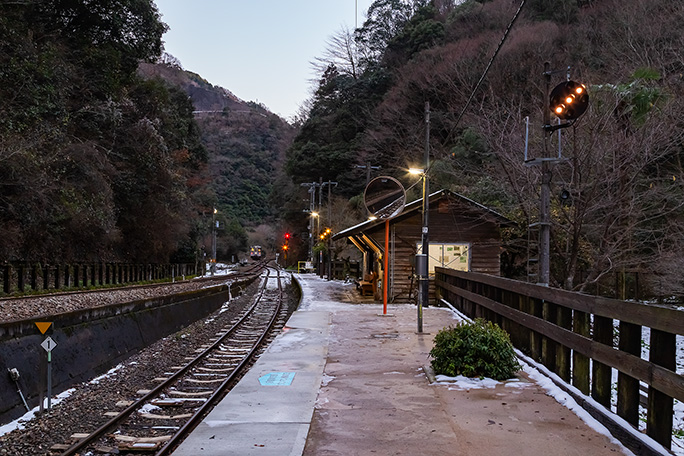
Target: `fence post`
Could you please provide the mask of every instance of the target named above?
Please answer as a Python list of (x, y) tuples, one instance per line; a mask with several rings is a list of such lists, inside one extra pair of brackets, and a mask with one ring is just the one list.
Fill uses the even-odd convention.
[[(546, 336), (542, 336), (541, 342), (542, 356), (542, 362), (550, 371), (556, 371), (556, 342)], [(547, 301), (543, 301), (542, 306), (542, 316), (544, 320), (555, 324), (556, 320), (557, 309), (556, 305)]]
[(73, 286), (76, 288), (80, 288), (80, 282), (81, 276), (80, 278), (81, 265), (76, 263), (73, 267)]
[[(536, 360), (536, 361), (540, 361), (542, 357), (542, 338), (541, 334), (531, 329), (530, 334), (530, 349), (532, 358)], [(529, 313), (537, 317), (542, 318), (543, 313), (542, 304), (538, 299), (528, 297)]]
[(54, 285), (55, 290), (59, 290), (61, 286), (61, 272), (60, 267), (59, 265), (55, 265), (54, 270)]
[(22, 263), (17, 266), (17, 285), (18, 289), (21, 293), (25, 291), (25, 267)]
[[(668, 396), (652, 387), (649, 387), (648, 394), (647, 429), (647, 434), (666, 448), (671, 449), (673, 418), (673, 398)], [(676, 335), (651, 328), (649, 357), (650, 361), (672, 371), (676, 371)]]
[(43, 277), (43, 283), (42, 288), (43, 290), (47, 290), (49, 289), (50, 279), (50, 266), (44, 263), (43, 268), (43, 273), (42, 271)]
[[(633, 425), (638, 427), (639, 417), (639, 403), (640, 399), (639, 382), (638, 380), (624, 373), (619, 371), (617, 389), (618, 389), (617, 404), (617, 414)], [(619, 350), (641, 357), (641, 338), (642, 326), (622, 321), (619, 322)]]
[[(557, 342), (556, 347), (556, 372), (561, 378), (567, 382), (570, 382), (571, 378), (571, 350), (565, 346)], [(558, 305), (557, 308), (556, 322), (559, 327), (570, 330), (572, 329), (572, 309)]]
[[(573, 350), (573, 379), (572, 384), (586, 395), (590, 395), (590, 366), (589, 357)], [(576, 333), (586, 337), (590, 337), (590, 325), (589, 314), (585, 312), (574, 310), (573, 315), (573, 331)]]
[(4, 266), (3, 271), (4, 269), (3, 278), (3, 292), (6, 294), (10, 294), (12, 291), (12, 265), (8, 264)]
[(39, 268), (38, 264), (34, 263), (31, 268), (31, 281), (30, 285), (33, 291), (37, 291), (38, 289), (38, 276), (39, 276), (38, 272)]
[[(612, 371), (611, 367), (594, 360), (592, 367), (592, 396), (598, 403), (610, 408), (611, 392)], [(595, 341), (611, 346), (613, 345), (613, 323), (612, 319), (595, 315), (594, 318), (594, 332), (593, 337)]]
[(64, 283), (64, 288), (69, 288), (71, 285), (70, 269), (70, 265), (68, 263), (66, 266), (65, 264)]

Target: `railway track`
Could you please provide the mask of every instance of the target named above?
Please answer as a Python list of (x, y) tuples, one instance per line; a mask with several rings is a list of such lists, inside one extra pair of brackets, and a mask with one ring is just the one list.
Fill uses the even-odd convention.
[(169, 367), (168, 372), (162, 377), (151, 379), (149, 389), (139, 390), (133, 398), (112, 405), (120, 410), (107, 413), (111, 418), (97, 429), (87, 434), (81, 433), (73, 434), (69, 444), (55, 445), (51, 448), (53, 453), (65, 456), (80, 454), (154, 454), (158, 456), (169, 454), (242, 375), (272, 335), (274, 326), (284, 323), (286, 317), (283, 304), (283, 289), (279, 270), (266, 268), (262, 283), (253, 303), (241, 317), (228, 326), (224, 326), (210, 343), (197, 349), (194, 356), (187, 356), (185, 365)]

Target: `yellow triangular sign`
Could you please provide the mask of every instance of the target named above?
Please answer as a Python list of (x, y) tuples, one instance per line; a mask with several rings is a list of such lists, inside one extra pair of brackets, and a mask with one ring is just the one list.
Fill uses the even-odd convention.
[(40, 330), (41, 334), (45, 334), (45, 332), (49, 329), (52, 324), (52, 322), (35, 322), (35, 323), (39, 330)]

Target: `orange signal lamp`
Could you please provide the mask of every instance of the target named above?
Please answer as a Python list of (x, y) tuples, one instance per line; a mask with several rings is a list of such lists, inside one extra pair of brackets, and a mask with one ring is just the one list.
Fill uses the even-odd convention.
[(558, 118), (565, 120), (574, 120), (580, 117), (586, 110), (588, 106), (589, 98), (585, 86), (574, 81), (566, 81), (557, 85), (552, 91), (550, 95), (549, 104), (550, 108)]

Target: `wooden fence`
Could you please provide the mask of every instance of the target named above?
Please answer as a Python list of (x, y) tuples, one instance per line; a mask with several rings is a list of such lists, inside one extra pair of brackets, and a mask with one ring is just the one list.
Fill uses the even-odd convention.
[[(616, 369), (618, 374), (616, 413), (637, 429), (639, 422), (639, 404), (644, 401), (646, 412), (646, 434), (670, 450), (672, 439), (674, 399), (684, 402), (684, 377), (676, 372), (676, 335), (684, 335), (684, 312), (671, 308), (592, 296), (481, 274), (436, 268), (437, 294), (469, 317), (486, 319), (496, 322), (510, 334), (513, 344), (534, 359), (542, 363), (562, 379), (610, 410), (612, 369)], [(650, 328), (649, 359), (642, 359), (642, 328)], [(647, 399), (641, 401), (640, 384), (647, 390)], [(639, 449), (638, 454), (650, 453)]]
[(97, 263), (60, 265), (16, 263), (6, 263), (0, 265), (0, 295), (10, 295), (29, 291), (60, 290), (115, 285), (166, 279), (203, 274), (204, 263), (178, 264), (139, 264), (117, 263)]

